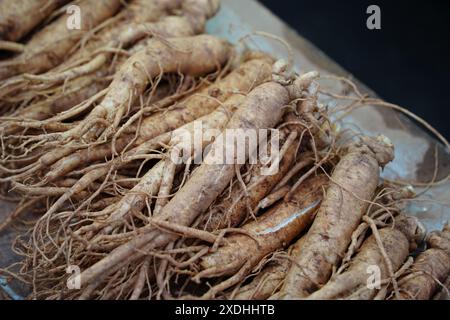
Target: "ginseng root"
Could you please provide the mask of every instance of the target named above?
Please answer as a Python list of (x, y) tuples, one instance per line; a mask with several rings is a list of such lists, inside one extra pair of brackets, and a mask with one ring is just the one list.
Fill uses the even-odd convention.
[(26, 45), (22, 53), (16, 57), (7, 61), (0, 62), (0, 80), (14, 76), (21, 73), (38, 73), (46, 71), (54, 67), (63, 61), (67, 55), (67, 53), (82, 37), (88, 30), (114, 15), (119, 8), (121, 3), (120, 0), (82, 0), (78, 5), (81, 12), (86, 13), (81, 20), (81, 29), (67, 30), (67, 16), (64, 15), (59, 18), (34, 35)]
[[(283, 202), (275, 206), (255, 221), (250, 222), (241, 228), (255, 237), (237, 234), (227, 237), (227, 245), (220, 247), (217, 251), (202, 258), (200, 263), (203, 270), (193, 278), (197, 281), (204, 277), (214, 277), (227, 275), (240, 274), (240, 277), (233, 277), (211, 288), (202, 298), (207, 299), (213, 298), (220, 292), (242, 281), (259, 262), (267, 255), (285, 247), (311, 223), (322, 199), (323, 194), (322, 187), (328, 182), (325, 175), (310, 178), (303, 184), (294, 198), (289, 202)], [(237, 272), (244, 269), (247, 272)]]
[[(190, 178), (163, 209), (157, 219), (177, 224), (181, 226), (189, 226), (199, 215), (205, 211), (219, 194), (223, 191), (235, 174), (236, 164), (223, 164), (221, 160), (216, 164), (223, 157), (224, 137), (222, 133), (213, 144), (203, 163), (193, 173)], [(250, 129), (255, 130), (273, 127), (281, 118), (284, 111), (282, 107), (288, 104), (292, 98), (297, 98), (296, 94), (300, 95), (301, 90), (317, 77), (317, 73), (312, 74), (306, 74), (295, 81), (293, 87), (285, 87), (275, 82), (268, 82), (257, 87), (248, 94), (243, 104), (233, 115), (225, 129)], [(148, 228), (147, 233), (142, 236), (122, 245), (114, 250), (109, 255), (86, 270), (81, 275), (85, 286), (109, 270), (111, 266), (115, 266), (137, 248), (150, 249), (164, 247), (178, 237), (175, 235), (166, 233), (154, 228)], [(186, 201), (192, 204), (186, 207)], [(256, 150), (249, 150), (251, 155)]]
[(18, 0), (14, 1), (0, 1), (0, 39), (4, 40), (13, 41), (19, 40), (33, 29), (37, 25), (53, 12), (55, 9), (70, 1), (66, 0)]
[[(308, 299), (324, 300), (329, 299), (340, 299), (348, 297), (355, 299), (372, 299), (377, 293), (379, 289), (375, 286), (369, 286), (371, 275), (375, 267), (379, 271), (380, 281), (391, 281), (396, 279), (390, 279), (389, 267), (394, 273), (400, 268), (410, 252), (410, 241), (417, 240), (417, 234), (421, 229), (416, 218), (401, 215), (395, 221), (393, 228), (389, 226), (377, 231), (377, 236), (373, 235), (366, 239), (346, 270), (342, 273), (331, 278), (329, 282), (319, 290), (310, 295)], [(386, 252), (385, 257), (382, 250)]]

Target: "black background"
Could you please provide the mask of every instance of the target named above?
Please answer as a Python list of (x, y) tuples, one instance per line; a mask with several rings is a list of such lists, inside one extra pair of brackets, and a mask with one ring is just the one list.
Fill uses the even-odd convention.
[[(283, 0), (259, 0), (268, 8), (298, 32), (318, 47), (334, 60), (386, 100), (406, 107), (431, 123), (448, 138), (450, 138), (449, 116), (450, 102), (450, 1), (439, 0), (427, 1), (385, 0), (377, 1), (355, 0)], [(381, 30), (368, 30), (365, 22), (369, 16), (366, 11), (370, 4), (377, 4), (381, 10)]]

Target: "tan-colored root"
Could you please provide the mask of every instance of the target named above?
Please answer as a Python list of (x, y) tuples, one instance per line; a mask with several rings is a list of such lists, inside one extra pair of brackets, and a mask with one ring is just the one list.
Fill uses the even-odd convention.
[(155, 22), (171, 13), (171, 12), (180, 8), (182, 0), (132, 0), (127, 6), (111, 19), (102, 28), (92, 30), (90, 35), (85, 36), (82, 40), (77, 49), (70, 57), (51, 71), (55, 73), (63, 72), (72, 68), (83, 64), (93, 59), (96, 53), (102, 52), (102, 48), (116, 49), (120, 50), (126, 48), (122, 43), (117, 46), (108, 45), (119, 38), (121, 33), (126, 32), (126, 26), (143, 23)]
[[(127, 147), (137, 145), (136, 140), (135, 132), (134, 136), (125, 131), (122, 137), (113, 141), (113, 145), (109, 142), (105, 144), (94, 145), (77, 151), (80, 147), (74, 145), (73, 148), (69, 146), (62, 148), (52, 150), (46, 153), (39, 159), (38, 164), (34, 164), (31, 168), (25, 167), (13, 171), (4, 169), (12, 174), (4, 179), (21, 182), (27, 180), (29, 184), (36, 179), (40, 181), (37, 185), (43, 185), (53, 181), (83, 164), (89, 163), (108, 158)], [(157, 90), (155, 94), (151, 97), (150, 102), (158, 101), (170, 91), (164, 90)], [(38, 174), (39, 177), (31, 176), (40, 171), (48, 171), (41, 180), (41, 174)], [(147, 145), (145, 141), (139, 140), (139, 144)], [(164, 144), (164, 138), (159, 141)], [(24, 125), (29, 125), (29, 122)], [(65, 150), (68, 152), (61, 152)], [(19, 174), (14, 175), (15, 172)], [(147, 141), (152, 139), (146, 139)]]
[(144, 140), (151, 138), (164, 132), (175, 130), (183, 125), (212, 112), (229, 97), (234, 93), (240, 93), (245, 94), (258, 85), (269, 79), (271, 72), (271, 58), (265, 56), (261, 58), (251, 59), (243, 63), (229, 74), (216, 82), (183, 100), (177, 103), (172, 107), (167, 110), (158, 113), (143, 120), (139, 135)]
[(64, 60), (68, 52), (81, 38), (90, 28), (99, 24), (113, 15), (117, 11), (120, 6), (120, 0), (83, 0), (78, 4), (82, 12), (89, 12), (82, 21), (81, 30), (71, 30), (68, 34), (67, 29), (67, 16), (62, 16), (35, 34), (26, 45), (24, 51), (19, 55), (13, 59), (14, 64), (8, 63), (0, 63), (0, 79), (5, 79), (21, 73), (39, 73), (50, 69), (60, 63)]
[(207, 230), (217, 230), (229, 227), (238, 227), (247, 217), (254, 217), (257, 210), (257, 205), (259, 201), (263, 197), (271, 190), (286, 172), (293, 161), (295, 157), (295, 153), (296, 149), (295, 144), (289, 146), (288, 151), (280, 161), (278, 172), (273, 175), (263, 175), (262, 173), (265, 168), (262, 166), (254, 166), (251, 170), (251, 178), (247, 185), (238, 183), (234, 184), (230, 196), (226, 190), (221, 200), (213, 206), (213, 211), (205, 219), (203, 228)]
[[(205, 159), (205, 163), (198, 168), (191, 177), (164, 208), (160, 215), (162, 220), (172, 221), (184, 226), (190, 225), (200, 214), (204, 212), (229, 183), (235, 172), (235, 165), (207, 165), (206, 163), (214, 163), (215, 159), (222, 151), (222, 144), (215, 142)], [(289, 95), (285, 88), (273, 82), (270, 82), (259, 86), (249, 93), (243, 106), (237, 110), (228, 123), (227, 128), (238, 128), (243, 127), (242, 119), (245, 119), (245, 128), (271, 128), (278, 122), (282, 115), (282, 107), (289, 102)], [(150, 249), (165, 246), (177, 237), (163, 233), (150, 228), (147, 233), (117, 248), (106, 258), (93, 265), (84, 271), (83, 278), (89, 283), (115, 265), (136, 248)], [(186, 199), (192, 203), (186, 208)], [(261, 100), (261, 96), (267, 97)], [(260, 101), (266, 101), (261, 105)], [(206, 194), (204, 190), (210, 190)], [(214, 148), (218, 149), (214, 153)]]
[(99, 138), (104, 139), (113, 133), (119, 125), (123, 117), (127, 115), (129, 107), (141, 96), (149, 82), (165, 73), (178, 72), (187, 75), (197, 75), (211, 72), (215, 70), (226, 62), (231, 53), (230, 44), (209, 35), (201, 35), (187, 38), (174, 38), (164, 42), (156, 41), (150, 41), (148, 46), (131, 57), (120, 69), (115, 75), (101, 103), (92, 110), (87, 117), (73, 128), (59, 135), (52, 135), (52, 138), (62, 141), (88, 141)]
[[(103, 178), (109, 173), (123, 165), (127, 160), (120, 157), (118, 157), (103, 165), (99, 167), (89, 171), (85, 174), (65, 193), (50, 207), (46, 214), (46, 215), (50, 216), (55, 212), (67, 201), (73, 196), (80, 192), (84, 190), (94, 182), (99, 179)], [(127, 155), (128, 156), (136, 155), (148, 152), (149, 148), (151, 150), (158, 147), (162, 139), (162, 143), (166, 139), (170, 138), (170, 136), (162, 136), (161, 139), (155, 138), (157, 139), (150, 140), (136, 148), (128, 152)], [(139, 188), (139, 184), (134, 188)]]
[(60, 6), (69, 1), (67, 0), (16, 0), (18, 1), (10, 2), (4, 1), (0, 2), (0, 39), (15, 41), (19, 40), (28, 33)]
[[(131, 240), (132, 242), (138, 239), (139, 241), (143, 241), (143, 246), (141, 246), (142, 252), (148, 252), (149, 249), (155, 248), (161, 246), (165, 246), (167, 243), (167, 238), (172, 239), (173, 237), (172, 235), (168, 235), (160, 232), (153, 227), (153, 228), (141, 228), (142, 232), (141, 236), (136, 239)], [(148, 245), (145, 245), (146, 241), (150, 238), (154, 238), (157, 244), (161, 244), (154, 247), (155, 243), (154, 242)], [(118, 251), (122, 250), (122, 249), (124, 245), (118, 247), (112, 252), (115, 253)], [(88, 286), (90, 288), (95, 287), (97, 283), (101, 280), (96, 280), (92, 285)], [(90, 294), (90, 290), (87, 290), (83, 296), (89, 296)], [(162, 216), (167, 209), (167, 205), (166, 205), (163, 210), (161, 214)], [(159, 235), (158, 234), (162, 235), (161, 239), (156, 238), (154, 237)], [(250, 114), (255, 114), (248, 110), (246, 111)], [(137, 254), (136, 257), (139, 257), (142, 253), (141, 254)], [(113, 269), (109, 268), (108, 272)], [(274, 121), (274, 119), (270, 119), (270, 121)], [(236, 114), (240, 112), (238, 111), (237, 110)], [(188, 182), (191, 180), (189, 178)], [(169, 202), (168, 206), (171, 203)], [(234, 173), (234, 169), (232, 172)], [(272, 126), (273, 124), (269, 125)], [(144, 230), (147, 229), (148, 231)], [(248, 99), (247, 97), (246, 100)], [(163, 243), (166, 242), (165, 244)], [(125, 245), (127, 244), (126, 242)]]
[[(231, 193), (227, 192), (225, 196), (213, 206), (213, 213), (209, 214), (204, 223), (206, 229), (211, 230), (237, 226), (247, 218), (253, 217), (260, 207), (260, 201), (273, 189), (281, 185), (280, 183), (286, 184), (293, 175), (286, 179), (288, 172), (297, 155), (298, 150), (304, 138), (311, 139), (304, 131), (308, 131), (312, 134), (311, 130), (304, 127), (308, 125), (299, 118), (307, 118), (310, 121), (317, 121), (309, 114), (315, 111), (316, 107), (316, 92), (310, 92), (298, 108), (299, 117), (290, 112), (284, 117), (285, 126), (282, 130), (286, 132), (287, 137), (283, 146), (269, 164), (261, 166), (257, 165), (252, 167), (250, 173), (251, 176), (247, 185), (241, 181), (241, 183), (232, 186)], [(272, 174), (266, 174), (270, 169), (276, 162), (278, 170)]]
[(447, 289), (443, 283), (446, 281), (450, 274), (450, 233), (447, 225), (447, 233), (445, 227), (443, 232), (435, 232), (430, 234), (427, 239), (428, 249), (422, 253), (415, 259), (414, 263), (404, 276), (398, 281), (400, 295), (395, 297), (398, 299), (426, 300), (431, 299), (436, 292), (441, 288), (443, 292)]
[(0, 40), (0, 51), (5, 51), (18, 52), (23, 52), (24, 50), (24, 45), (20, 43), (13, 42)]
[[(402, 210), (400, 201), (414, 197), (414, 192), (409, 187), (405, 188), (392, 188), (388, 186), (381, 185), (372, 202), (367, 209), (366, 214), (376, 225), (382, 227), (387, 225), (389, 221), (392, 221)], [(337, 269), (336, 274), (339, 274), (348, 267), (348, 263), (352, 260), (353, 255), (359, 250), (363, 242), (366, 238), (367, 234), (370, 230), (370, 225), (366, 222), (363, 221), (354, 231), (351, 237), (351, 242), (342, 260), (340, 267)], [(417, 244), (422, 242), (425, 236), (425, 230), (417, 231), (417, 239), (411, 239), (410, 243), (411, 251), (416, 249)]]
[[(63, 158), (51, 166), (41, 182), (41, 184), (44, 183), (52, 182), (64, 176), (82, 164), (89, 164), (103, 159), (107, 159), (111, 157), (112, 153), (111, 145), (108, 143), (101, 146), (79, 150), (72, 154), (68, 156)], [(132, 137), (125, 137), (116, 142), (116, 146), (117, 150), (121, 150), (128, 144)]]
[[(293, 130), (289, 135), (280, 151), (278, 160), (274, 158), (268, 165), (257, 165), (252, 167), (250, 173), (251, 174), (250, 181), (246, 184), (242, 182), (233, 185), (231, 193), (226, 192), (222, 199), (213, 205), (213, 212), (205, 218), (203, 227), (209, 230), (215, 230), (230, 227), (237, 227), (247, 218), (253, 217), (257, 211), (259, 202), (275, 187), (288, 171), (294, 161), (298, 149), (299, 141), (297, 135), (298, 130)], [(274, 163), (278, 161), (278, 170), (273, 174), (264, 175)]]
[(139, 273), (138, 277), (136, 280), (130, 300), (137, 300), (141, 296), (145, 283), (149, 268), (150, 261), (147, 259), (141, 267)]
[[(158, 136), (163, 133), (174, 130), (189, 122), (212, 112), (223, 102), (235, 92), (241, 92), (245, 93), (269, 78), (271, 69), (270, 66), (270, 58), (263, 55), (255, 55), (256, 59), (252, 59), (242, 64), (228, 75), (210, 86), (184, 100), (183, 102), (177, 103), (167, 111), (157, 113), (148, 117), (143, 120), (141, 125), (138, 129), (139, 133), (133, 144), (138, 145)], [(18, 176), (9, 178), (14, 180), (27, 178), (30, 174), (47, 167), (78, 149), (76, 145), (52, 150), (42, 156), (39, 160), (39, 166), (35, 166), (33, 169)], [(68, 162), (61, 160), (61, 163), (71, 163), (76, 166), (70, 158)], [(49, 176), (55, 176), (50, 169)], [(113, 144), (116, 145), (116, 137), (114, 137)], [(61, 168), (62, 172), (68, 172), (68, 170)], [(60, 117), (62, 119), (48, 119), (54, 121), (64, 119)], [(59, 116), (65, 116), (63, 111)], [(118, 146), (115, 151), (120, 151)], [(95, 150), (95, 146), (90, 149)], [(85, 153), (90, 151), (81, 151)]]
[(441, 288), (444, 288), (443, 281), (444, 283), (450, 273), (450, 256), (443, 251), (435, 248), (430, 248), (418, 256), (413, 264), (407, 274), (398, 281), (400, 296), (395, 298), (405, 300), (426, 300), (431, 299), (436, 292)]
[(433, 300), (449, 300), (450, 298), (450, 275), (444, 283), (442, 288), (433, 298)]
[(171, 193), (173, 186), (173, 182), (175, 177), (176, 169), (177, 165), (168, 157), (164, 163), (164, 172), (159, 190), (158, 196), (155, 203), (154, 212), (153, 210), (154, 215), (158, 215), (161, 211), (164, 206), (170, 201), (169, 197)]
[(30, 209), (31, 208), (35, 207), (37, 203), (38, 203), (43, 200), (40, 198), (35, 198), (33, 199), (22, 199), (18, 205), (16, 207), (13, 212), (8, 215), (5, 220), (1, 221), (0, 224), (0, 233), (10, 226), (13, 222), (16, 219), (23, 213)]
[(443, 231), (435, 231), (430, 233), (427, 237), (427, 243), (429, 247), (436, 248), (445, 251), (450, 257), (450, 230), (449, 225), (448, 223), (444, 226)]
[[(161, 11), (167, 7), (171, 3), (176, 4), (177, 1), (164, 1), (152, 4), (157, 8), (146, 5), (141, 5), (141, 11), (148, 12), (148, 17), (139, 12), (133, 14), (132, 22), (127, 21), (123, 23), (115, 30), (108, 30), (110, 34), (106, 33), (106, 38), (111, 40), (106, 43), (99, 40), (100, 43), (91, 44), (92, 49), (96, 48), (92, 55), (97, 54), (85, 64), (57, 73), (52, 72), (48, 75), (29, 76), (30, 79), (54, 84), (69, 80), (92, 72), (103, 66), (112, 57), (113, 53), (105, 50), (107, 48), (127, 48), (130, 44), (134, 43), (143, 37), (150, 35), (163, 38), (190, 36), (200, 33), (203, 29), (204, 24), (206, 20), (215, 14), (218, 8), (218, 1), (191, 0), (182, 2), (181, 10), (184, 16), (179, 16), (159, 17), (158, 22), (146, 22), (149, 21), (154, 21), (156, 16), (155, 9)], [(82, 52), (86, 55), (84, 47)], [(103, 47), (99, 49), (97, 45)]]
[[(341, 113), (337, 119), (338, 120), (342, 119), (354, 110), (361, 107), (367, 106), (380, 107), (394, 110), (403, 114), (417, 122), (429, 131), (448, 149), (450, 149), (450, 144), (444, 136), (430, 124), (425, 120), (407, 109), (401, 106), (392, 103), (386, 102), (378, 98), (372, 98), (367, 95), (363, 95), (354, 82), (347, 78), (332, 76), (326, 76), (329, 78), (343, 82), (352, 90), (355, 95), (344, 95), (322, 91), (320, 92), (334, 99), (351, 101), (351, 103), (343, 108), (337, 108), (337, 110), (333, 110), (333, 113)], [(433, 177), (431, 181), (427, 182), (419, 181), (410, 181), (403, 179), (385, 180), (398, 185), (409, 186), (419, 186), (428, 188), (432, 186), (437, 186), (448, 182), (450, 178), (450, 174), (447, 174), (446, 176), (438, 181), (436, 181), (436, 177)]]
[[(120, 167), (123, 160), (127, 160), (136, 155), (142, 154), (153, 146), (158, 143), (167, 143), (172, 146), (181, 150), (191, 150), (191, 138), (194, 134), (196, 123), (191, 123), (175, 131), (169, 136), (172, 141), (161, 141), (158, 139), (154, 139), (143, 144), (128, 152), (123, 157), (114, 159), (109, 165), (95, 169), (85, 174), (82, 178), (54, 203), (47, 213), (49, 215), (55, 212), (66, 201), (74, 194), (83, 190), (91, 183), (100, 178), (112, 169), (116, 169)], [(79, 232), (86, 232), (96, 230), (100, 227), (121, 219), (131, 211), (139, 212), (147, 204), (146, 200), (157, 194), (160, 187), (163, 176), (169, 175), (169, 179), (173, 180), (175, 171), (171, 172), (164, 172), (165, 164), (165, 160), (160, 162), (147, 172), (144, 176), (117, 205), (108, 219), (100, 224), (95, 224), (83, 227)], [(215, 112), (198, 120), (204, 130), (216, 129), (220, 131), (227, 123), (229, 113), (236, 109), (243, 97), (236, 95), (226, 101), (223, 108), (220, 108)], [(201, 148), (188, 156), (196, 158), (202, 151), (211, 141), (207, 136), (202, 134), (206, 139), (201, 142)], [(65, 171), (67, 168), (67, 159), (65, 159), (62, 167)], [(75, 164), (79, 162), (76, 153), (74, 156)], [(173, 160), (169, 157), (166, 161), (171, 165)], [(57, 172), (56, 178), (62, 176), (61, 172)], [(97, 153), (92, 156), (103, 156)], [(153, 212), (154, 216), (159, 212)], [(175, 164), (173, 170), (177, 169)], [(106, 151), (111, 150), (106, 147)]]
[(351, 240), (351, 235), (358, 225), (378, 184), (379, 174), (379, 166), (383, 166), (393, 159), (393, 147), (383, 136), (376, 139), (364, 138), (362, 142), (351, 145), (335, 168), (331, 177), (331, 182), (325, 199), (312, 226), (308, 232), (300, 250), (301, 254), (292, 258), (296, 261), (291, 267), (281, 292), (281, 296), (285, 298), (300, 298), (308, 296), (326, 283), (331, 275), (333, 267), (337, 267), (341, 260)]
[[(158, 192), (165, 161), (160, 161), (141, 178), (136, 186), (131, 189), (119, 202), (112, 203), (97, 214), (91, 212), (81, 213), (82, 216), (96, 219), (92, 223), (86, 224), (71, 233), (72, 237), (72, 245), (76, 245), (79, 242), (87, 251), (113, 249), (122, 241), (126, 241), (132, 238), (132, 234), (126, 235), (115, 244), (110, 242), (106, 247), (103, 243), (107, 236), (111, 234), (127, 221), (130, 215), (138, 214), (146, 205), (149, 209), (148, 203), (154, 195)], [(236, 95), (229, 99), (216, 111), (198, 120), (205, 130), (215, 128), (220, 131), (226, 124), (230, 116), (245, 97)], [(55, 203), (41, 220), (44, 221), (50, 216), (54, 216), (54, 221), (61, 219), (61, 215), (57, 213), (57, 209), (76, 189), (78, 194), (82, 188), (88, 187), (88, 180), (92, 178), (92, 174), (100, 173), (93, 178), (98, 179), (101, 175), (111, 171), (111, 167), (106, 166), (105, 168), (94, 169), (79, 180), (75, 180), (75, 183), (68, 192)], [(193, 123), (191, 123), (169, 135), (173, 141), (167, 143), (181, 148), (186, 143), (191, 144), (190, 138), (195, 127)], [(134, 149), (123, 155), (122, 159), (112, 160), (117, 162), (116, 166), (120, 166), (122, 160), (126, 160), (131, 156), (131, 152), (138, 154)], [(143, 223), (147, 224), (152, 222), (148, 216), (143, 217)], [(203, 142), (201, 151), (211, 140), (205, 136), (208, 139)], [(144, 145), (140, 145), (135, 149), (145, 151)], [(84, 293), (88, 296), (94, 294), (88, 290)], [(106, 216), (106, 220), (104, 218), (97, 220), (96, 216), (101, 217)], [(197, 232), (194, 238), (200, 238)], [(190, 156), (196, 157), (195, 153)], [(89, 238), (89, 243), (85, 240)], [(189, 133), (186, 137), (186, 132)]]
[(290, 260), (282, 257), (275, 261), (271, 262), (261, 270), (261, 271), (250, 283), (239, 288), (235, 293), (234, 289), (230, 296), (231, 299), (236, 300), (265, 300), (272, 296), (281, 286), (283, 281), (290, 266)]

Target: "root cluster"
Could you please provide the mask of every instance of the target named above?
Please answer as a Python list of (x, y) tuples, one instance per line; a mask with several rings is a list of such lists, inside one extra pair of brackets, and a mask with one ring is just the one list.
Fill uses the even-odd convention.
[[(0, 178), (2, 198), (18, 202), (16, 209), (0, 225), (0, 233), (21, 225), (22, 231), (13, 244), (13, 251), (21, 257), (20, 262), (0, 271), (1, 278), (27, 286), (29, 299), (427, 299), (446, 294), (450, 269), (448, 228), (427, 237), (428, 248), (414, 260), (411, 256), (426, 238), (422, 224), (405, 212), (405, 203), (416, 196), (411, 188), (380, 180), (380, 172), (394, 157), (394, 147), (386, 136), (370, 137), (338, 129), (336, 122), (351, 109), (370, 101), (351, 83), (353, 105), (335, 111), (323, 106), (322, 96), (337, 100), (345, 98), (341, 94), (321, 91), (321, 76), (315, 71), (302, 74), (293, 73), (290, 64), (264, 53), (242, 50), (225, 41), (203, 33), (205, 22), (220, 9), (217, 0), (154, 0), (110, 1), (106, 9), (104, 1), (82, 0), (86, 8), (96, 5), (102, 14), (92, 16), (92, 25), (69, 40), (47, 36), (60, 30), (60, 19), (48, 19), (44, 29), (32, 29), (46, 17), (34, 17), (35, 22), (21, 25), (21, 34), (5, 34), (0, 49), (16, 52), (0, 63)], [(369, 288), (367, 271), (374, 266), (379, 269), (379, 284)], [(55, 54), (53, 60), (37, 59), (31, 64), (22, 63), (27, 57)], [(58, 13), (57, 1), (49, 1), (47, 16)], [(49, 43), (44, 48), (36, 45), (36, 39)], [(18, 43), (29, 32), (30, 41)], [(0, 35), (5, 32), (0, 18)], [(240, 132), (230, 139), (229, 132)], [(268, 139), (259, 139), (263, 131)]]

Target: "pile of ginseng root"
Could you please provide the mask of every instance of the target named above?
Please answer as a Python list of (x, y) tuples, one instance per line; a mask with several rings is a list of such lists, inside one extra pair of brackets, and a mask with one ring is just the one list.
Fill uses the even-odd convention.
[[(0, 271), (4, 286), (18, 282), (28, 290), (28, 299), (448, 299), (450, 267), (450, 228), (427, 234), (422, 224), (405, 211), (407, 201), (415, 197), (414, 189), (380, 179), (380, 171), (394, 158), (394, 147), (388, 138), (348, 134), (333, 122), (330, 109), (320, 103), (320, 75), (313, 71), (301, 74), (293, 73), (291, 64), (259, 52), (249, 50), (204, 33), (205, 22), (219, 11), (219, 0), (76, 0), (20, 0), (0, 2), (0, 144), (0, 181), (3, 200), (17, 202), (16, 208), (0, 225), (0, 233), (14, 228), (20, 232), (12, 247), (20, 261)], [(82, 27), (68, 31), (66, 7), (74, 4), (80, 7)], [(245, 145), (243, 159), (234, 153), (228, 161), (217, 161), (230, 150)], [(251, 143), (254, 132), (267, 132), (270, 138)], [(244, 132), (244, 140), (230, 140), (228, 132)], [(200, 131), (200, 139), (192, 139)], [(12, 298), (5, 290), (4, 298)]]

